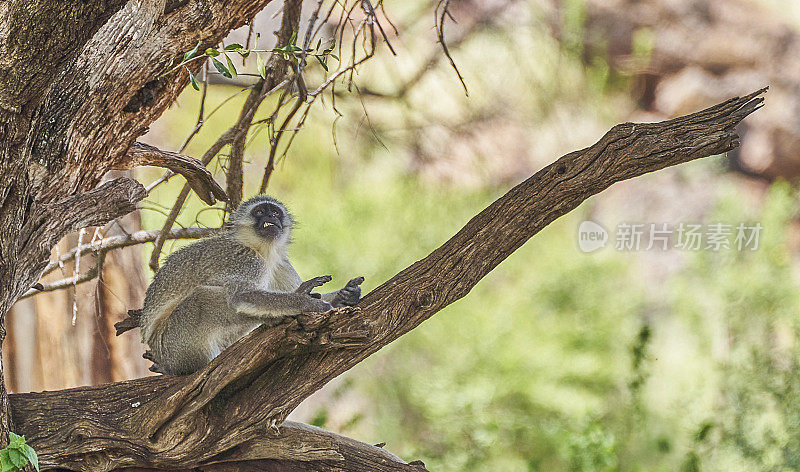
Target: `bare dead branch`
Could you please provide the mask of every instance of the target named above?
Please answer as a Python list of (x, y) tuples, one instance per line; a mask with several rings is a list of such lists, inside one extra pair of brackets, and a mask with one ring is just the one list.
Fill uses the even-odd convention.
[(217, 184), (212, 175), (200, 161), (192, 157), (168, 151), (161, 150), (153, 146), (136, 141), (128, 152), (128, 156), (125, 162), (127, 168), (145, 165), (166, 168), (175, 173), (180, 174), (186, 178), (188, 184), (203, 201), (210, 205), (215, 204), (217, 199), (224, 201), (228, 198), (224, 190)]
[[(153, 230), (142, 230), (130, 234), (103, 238), (93, 242), (77, 246), (56, 260), (49, 262), (43, 272), (43, 276), (52, 272), (62, 265), (74, 259), (78, 253), (83, 254), (105, 252), (116, 249), (155, 241), (161, 231)], [(165, 237), (166, 240), (182, 239), (197, 239), (213, 235), (219, 230), (212, 228), (181, 228), (171, 230)]]
[(450, 53), (447, 42), (445, 38), (444, 28), (447, 18), (454, 20), (448, 9), (450, 0), (440, 0), (437, 5), (435, 14), (436, 22), (436, 29), (439, 43), (441, 44), (443, 52), (449, 61), (461, 84), (464, 89), (465, 95), (469, 95), (468, 90), (462, 75)]
[(91, 280), (98, 276), (102, 271), (105, 256), (105, 252), (99, 252), (96, 256), (95, 265), (85, 273), (77, 274), (71, 277), (50, 283), (37, 283), (35, 287), (24, 294), (20, 299), (24, 299), (35, 295), (39, 293), (48, 292), (76, 286), (83, 283)]

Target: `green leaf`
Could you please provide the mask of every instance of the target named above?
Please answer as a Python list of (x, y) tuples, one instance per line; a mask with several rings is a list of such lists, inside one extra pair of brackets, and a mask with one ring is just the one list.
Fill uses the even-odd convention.
[(221, 74), (227, 78), (232, 78), (232, 76), (231, 72), (227, 69), (223, 63), (218, 60), (214, 58), (212, 58), (212, 62), (215, 67)]
[(297, 30), (293, 31), (290, 39), (289, 42), (290, 45), (294, 45), (296, 41), (297, 35)]
[(15, 472), (18, 470), (11, 461), (9, 457), (9, 453), (8, 449), (2, 449), (0, 452), (0, 472)]
[(262, 58), (259, 53), (256, 55), (257, 59), (257, 65), (258, 71), (262, 79), (266, 79), (266, 70), (265, 65)]
[(285, 50), (289, 52), (302, 51), (303, 49), (297, 46), (291, 44), (286, 46)]
[(314, 56), (319, 62), (326, 72), (328, 71), (328, 68), (324, 60), (319, 56)]
[(202, 43), (201, 41), (198, 41), (195, 47), (191, 50), (185, 53), (183, 59), (184, 62), (196, 56)]
[(237, 78), (238, 74), (234, 65), (231, 59), (226, 55), (225, 55), (227, 63), (227, 67), (233, 78)]
[(243, 49), (243, 46), (237, 43), (233, 43), (224, 47), (224, 50), (230, 50), (228, 51), (234, 50)]
[(255, 40), (254, 42), (253, 49), (258, 49), (257, 44), (258, 44), (258, 40), (260, 37), (260, 33), (258, 32), (256, 32)]
[(339, 61), (339, 57), (334, 54), (330, 54), (330, 57), (332, 57), (336, 60)]
[(204, 53), (206, 56), (210, 57), (214, 57), (219, 56), (220, 52), (217, 49), (213, 48), (207, 48)]
[(315, 48), (313, 49), (319, 50), (319, 49), (321, 45), (321, 37), (318, 41), (318, 42)]
[(28, 460), (33, 466), (36, 470), (38, 472), (39, 470), (38, 456), (32, 447), (31, 447), (26, 444), (23, 449), (23, 453)]
[(200, 89), (199, 84), (195, 76), (190, 72), (189, 71), (189, 76), (190, 82), (192, 86), (194, 89), (199, 91)]
[(23, 469), (28, 462), (27, 458), (17, 449), (8, 449), (9, 454), (9, 458), (12, 464), (18, 469)]
[(12, 432), (9, 432), (9, 448), (15, 449), (26, 444), (24, 436), (18, 435)]
[(241, 49), (234, 51), (239, 54), (241, 57), (246, 58), (248, 57), (251, 51), (248, 49)]

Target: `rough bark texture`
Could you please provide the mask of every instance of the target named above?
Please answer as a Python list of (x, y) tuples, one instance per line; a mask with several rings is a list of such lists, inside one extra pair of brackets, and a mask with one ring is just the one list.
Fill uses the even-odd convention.
[[(14, 0), (0, 4), (0, 235), (0, 343), (5, 335), (3, 317), (13, 303), (39, 279), (53, 245), (69, 231), (82, 226), (101, 225), (132, 210), (145, 193), (141, 185), (125, 178), (95, 189), (108, 169), (131, 168), (132, 158), (128, 152), (136, 140), (176, 97), (186, 84), (185, 70), (163, 75), (169, 64), (202, 40), (204, 47), (216, 45), (230, 30), (247, 22), (271, 0), (191, 1), (144, 0), (139, 2), (109, 0), (49, 2)], [(4, 443), (9, 426), (8, 404), (0, 368), (0, 446)], [(192, 183), (219, 198), (219, 186)], [(194, 169), (189, 169), (195, 180), (209, 177)]]
[(614, 183), (667, 167), (733, 149), (739, 144), (734, 127), (762, 104), (762, 90), (744, 97), (733, 99), (697, 113), (661, 123), (618, 124), (591, 147), (565, 155), (508, 192), (476, 216), (446, 243), (368, 294), (356, 307), (333, 310), (323, 314), (305, 315), (271, 328), (261, 327), (223, 353), (204, 369), (188, 377), (154, 377), (101, 386), (35, 394), (11, 395), (13, 416), (20, 420), (18, 429), (39, 453), (43, 467), (101, 471), (121, 467), (185, 469), (226, 467), (225, 462), (269, 459), (252, 467), (279, 470), (424, 470), (420, 464), (405, 464), (363, 444), (351, 457), (348, 439), (282, 421), (302, 400), (331, 380), (464, 295), (486, 274), (550, 222)]

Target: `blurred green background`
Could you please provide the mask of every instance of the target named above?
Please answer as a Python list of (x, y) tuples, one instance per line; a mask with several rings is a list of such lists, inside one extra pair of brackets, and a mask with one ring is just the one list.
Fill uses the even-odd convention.
[[(798, 200), (795, 188), (781, 179), (754, 183), (728, 171), (721, 156), (616, 186), (549, 226), (495, 269), (465, 297), (330, 384), (292, 416), (366, 442), (380, 443), (406, 460), (421, 459), (431, 471), (800, 471), (800, 402), (796, 224)], [(334, 287), (362, 274), (368, 291), (439, 246), (474, 215), (516, 183), (565, 152), (592, 145), (612, 123), (639, 118), (633, 78), (616, 70), (603, 56), (588, 57), (580, 41), (589, 12), (582, 1), (568, 1), (558, 11), (562, 36), (555, 38), (539, 5), (519, 3), (501, 21), (478, 31), (453, 52), (471, 93), (465, 96), (448, 65), (440, 62), (402, 99), (344, 98), (337, 105), (344, 115), (331, 129), (335, 116), (329, 100), (319, 105), (276, 170), (268, 192), (286, 203), (299, 221), (290, 255), (303, 278), (332, 273)], [(590, 218), (612, 230), (617, 223), (759, 222), (763, 227), (757, 251), (616, 251), (612, 245), (591, 255), (580, 251), (575, 241), (578, 224)], [(384, 92), (400, 87), (428, 54), (438, 54), (428, 19), (415, 21), (422, 2), (388, 2), (389, 13), (403, 32), (395, 42), (399, 57), (382, 53), (362, 69), (357, 84)], [(188, 89), (145, 138), (167, 149), (177, 149), (196, 119), (199, 93)], [(197, 157), (232, 123), (245, 95), (241, 93), (211, 117), (186, 153)], [(142, 213), (144, 229), (158, 229), (183, 182), (177, 178), (153, 192)], [(253, 130), (247, 158), (245, 197), (256, 192), (268, 147), (265, 134)], [(217, 226), (222, 216), (192, 196), (178, 223)], [(232, 84), (211, 85), (207, 105), (212, 107), (240, 89)], [(632, 51), (646, 60), (653, 51), (651, 33), (642, 29)], [(145, 169), (136, 176), (145, 184), (160, 176), (159, 170)], [(226, 156), (213, 163), (222, 183)], [(272, 107), (268, 102), (259, 113), (264, 117)]]

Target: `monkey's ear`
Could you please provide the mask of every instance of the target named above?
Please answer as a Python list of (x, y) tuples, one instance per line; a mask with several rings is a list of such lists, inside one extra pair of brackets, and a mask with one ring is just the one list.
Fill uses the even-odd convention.
[(320, 299), (321, 299), (321, 294), (317, 293), (310, 293), (309, 296), (313, 298)]

